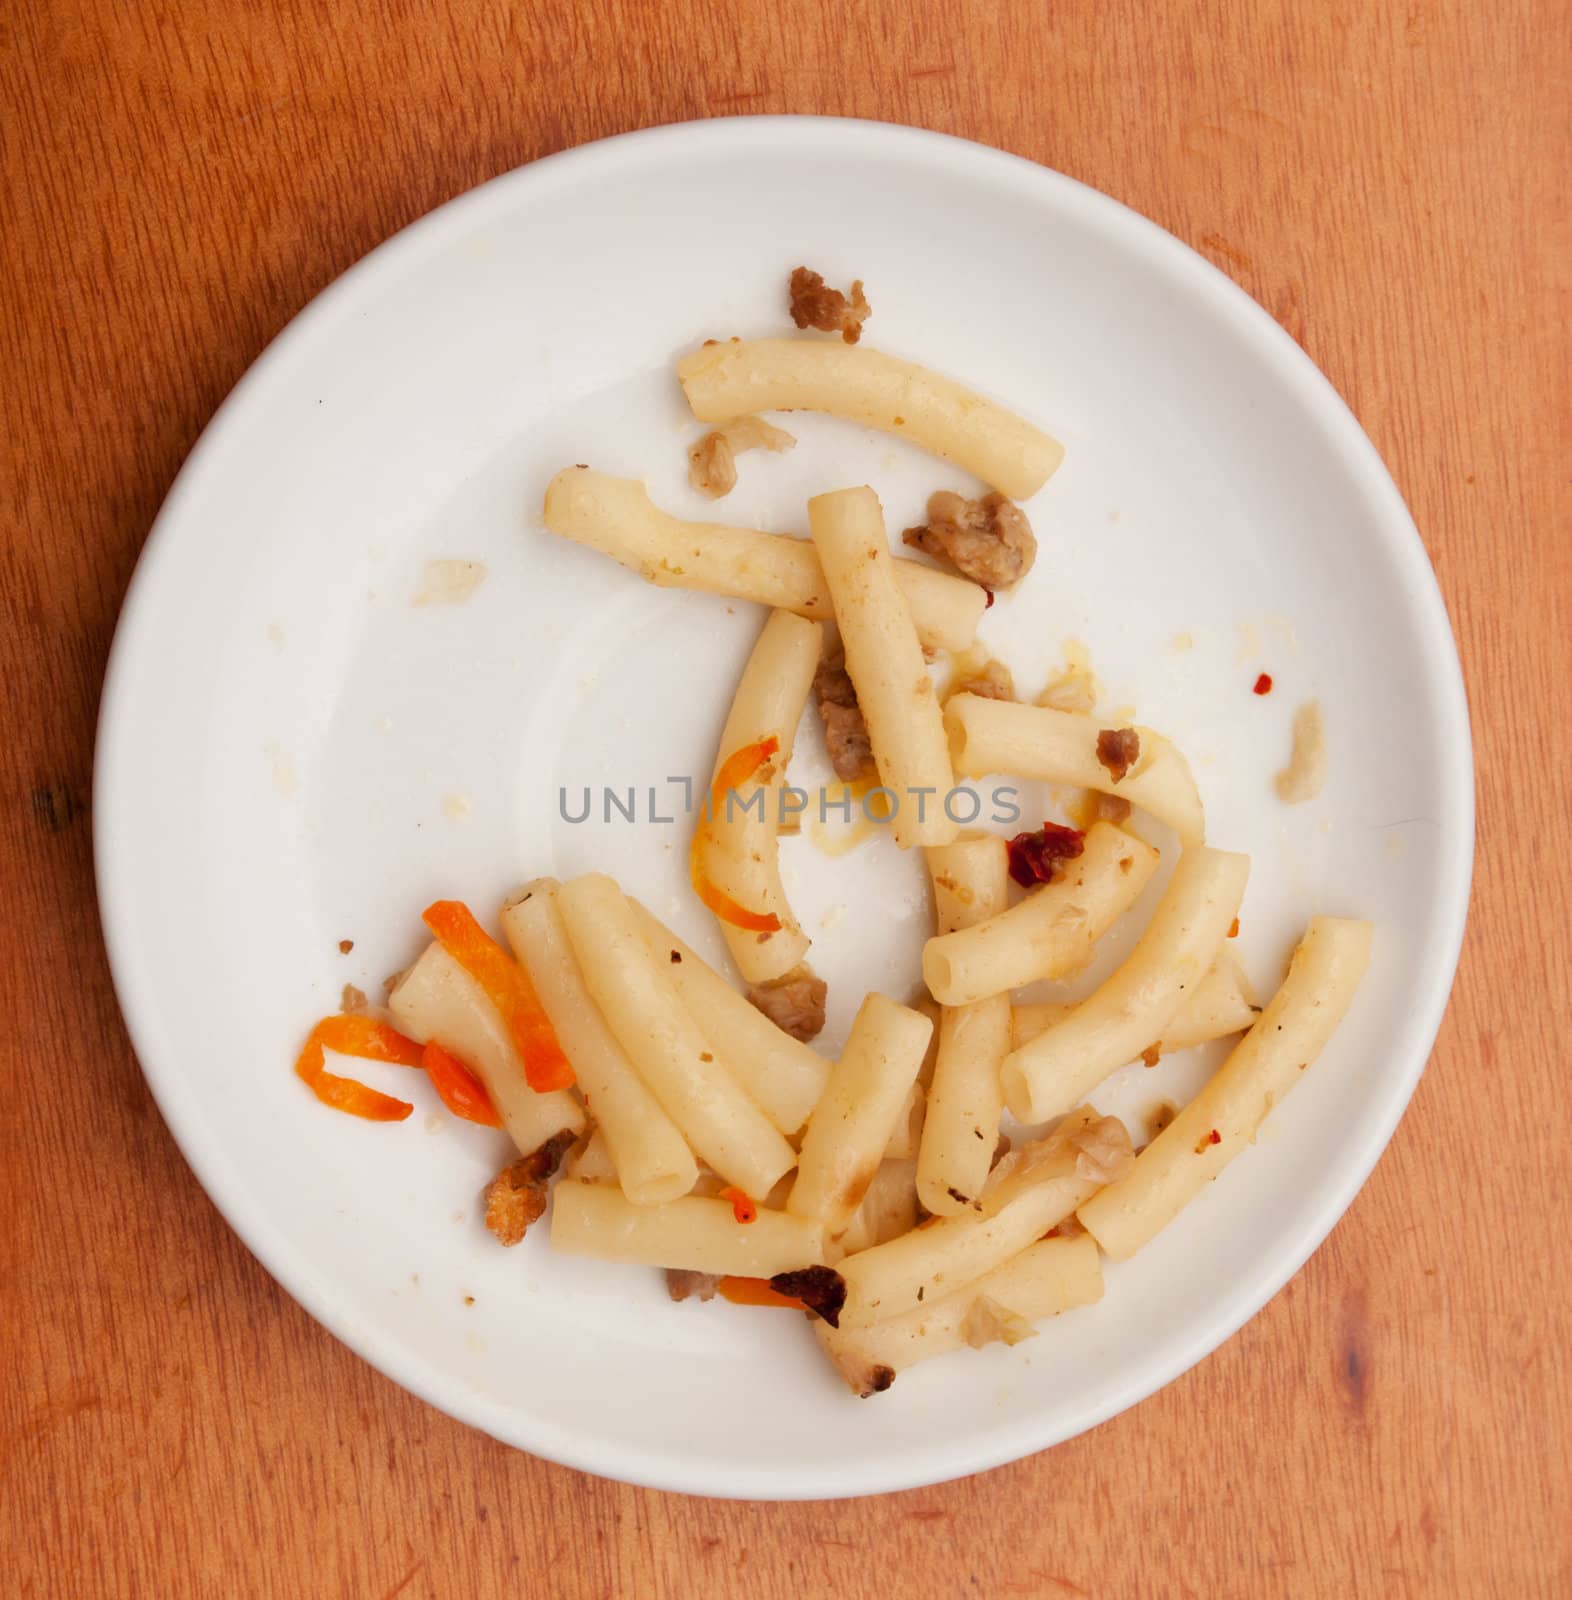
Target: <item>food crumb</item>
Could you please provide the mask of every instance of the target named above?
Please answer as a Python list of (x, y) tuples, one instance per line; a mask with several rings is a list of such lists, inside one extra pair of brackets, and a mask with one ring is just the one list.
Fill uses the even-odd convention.
[(340, 1004), (341, 1013), (349, 1015), (362, 1013), (366, 1011), (368, 1003), (366, 994), (353, 984), (345, 983), (341, 991)]
[(338, 949), (340, 954), (348, 954), (354, 949), (354, 940), (345, 938), (338, 941)]
[(473, 1306), (476, 1302), (475, 1296), (467, 1294), (463, 1297), (463, 1302), (466, 1307)]
[(411, 602), (416, 608), (437, 605), (457, 605), (466, 602), (488, 575), (485, 564), (477, 561), (444, 559), (427, 562), (421, 584)]
[(1318, 797), (1325, 781), (1326, 745), (1323, 719), (1318, 700), (1312, 700), (1301, 705), (1295, 713), (1292, 729), (1292, 749), (1288, 765), (1275, 776), (1275, 789), (1284, 804), (1300, 804)]
[(1273, 680), (1270, 674), (1263, 672), (1258, 675), (1253, 686), (1253, 693), (1258, 696), (1265, 696), (1271, 692), (1273, 685)]
[(462, 794), (450, 793), (443, 797), (442, 806), (443, 814), (451, 820), (464, 821), (470, 817), (472, 809), (470, 800)]
[(846, 344), (856, 344), (860, 339), (863, 324), (871, 314), (871, 307), (865, 297), (861, 279), (852, 281), (849, 295), (828, 287), (822, 275), (800, 265), (792, 271), (789, 281), (789, 309), (795, 326), (800, 329), (813, 328), (820, 331), (840, 334)]

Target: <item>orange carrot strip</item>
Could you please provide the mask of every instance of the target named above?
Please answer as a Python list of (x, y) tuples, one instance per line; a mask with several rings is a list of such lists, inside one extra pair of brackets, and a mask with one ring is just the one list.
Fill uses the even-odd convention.
[(755, 1203), (743, 1190), (734, 1186), (728, 1186), (719, 1190), (719, 1197), (731, 1201), (735, 1221), (740, 1224), (750, 1224), (756, 1220), (757, 1210)]
[(325, 1047), (344, 1054), (387, 1063), (418, 1067), (422, 1065), (422, 1046), (399, 1032), (390, 1025), (360, 1014), (337, 1014), (323, 1019), (317, 1026), (316, 1033)]
[(696, 827), (690, 851), (690, 878), (695, 892), (706, 907), (721, 920), (748, 931), (773, 932), (781, 928), (778, 915), (751, 911), (741, 906), (710, 881), (704, 857), (712, 836), (713, 818), (724, 804), (727, 793), (750, 779), (779, 750), (779, 739), (772, 735), (761, 741), (740, 748), (722, 762), (711, 788), (707, 813)]
[(483, 1084), (465, 1065), (462, 1060), (434, 1041), (429, 1041), (423, 1049), (423, 1066), (446, 1107), (456, 1116), (481, 1125), (500, 1128), (502, 1123)]
[[(329, 1029), (327, 1025), (337, 1021), (368, 1020), (328, 1018), (313, 1029), (295, 1064), (295, 1071), (321, 1102), (334, 1109), (372, 1121), (401, 1121), (412, 1113), (413, 1105), (372, 1089), (354, 1080), (326, 1072), (324, 1060), (324, 1031), (343, 1039), (345, 1031)], [(398, 1040), (403, 1038), (390, 1028), (386, 1032)], [(341, 1045), (334, 1043), (332, 1048), (341, 1049)]]
[(574, 1084), (575, 1075), (524, 967), (507, 955), (483, 929), (465, 904), (457, 901), (437, 901), (424, 911), (422, 920), (447, 951), (479, 983), (506, 1022), (523, 1062), (529, 1086), (538, 1093), (562, 1089)]
[(716, 1287), (722, 1297), (734, 1304), (788, 1308), (802, 1311), (807, 1309), (802, 1301), (780, 1294), (771, 1287), (768, 1279), (737, 1276), (723, 1276)]

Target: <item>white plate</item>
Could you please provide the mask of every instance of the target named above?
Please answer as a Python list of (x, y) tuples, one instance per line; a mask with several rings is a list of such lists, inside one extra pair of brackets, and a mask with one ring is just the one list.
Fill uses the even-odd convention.
[[(1421, 1072), (1446, 1000), (1464, 921), (1472, 851), (1471, 751), (1456, 654), (1431, 570), (1398, 494), (1356, 422), (1298, 347), (1247, 296), (1171, 237), (1108, 199), (1037, 166), (946, 138), (886, 126), (792, 119), (700, 123), (618, 139), (537, 163), (450, 204), (380, 249), (308, 308), (237, 386), (180, 475), (141, 562), (113, 650), (97, 757), (96, 830), (103, 917), (120, 998), (160, 1108), (208, 1192), (272, 1274), (325, 1325), (386, 1374), (444, 1410), (525, 1449), (608, 1476), (713, 1495), (814, 1498), (895, 1489), (985, 1469), (1066, 1438), (1138, 1401), (1225, 1339), (1281, 1286), (1339, 1218), (1383, 1149)], [(999, 1346), (914, 1369), (877, 1401), (855, 1402), (827, 1371), (799, 1319), (722, 1305), (670, 1305), (655, 1272), (551, 1256), (542, 1237), (504, 1253), (478, 1221), (477, 1192), (504, 1155), (499, 1136), (430, 1114), (434, 1098), (398, 1068), (363, 1074), (420, 1100), (407, 1123), (373, 1127), (323, 1110), (288, 1070), (304, 1030), (349, 981), (372, 991), (417, 948), (422, 905), (455, 894), (484, 909), (524, 876), (607, 868), (712, 950), (717, 943), (682, 888), (685, 825), (565, 824), (558, 787), (650, 785), (707, 769), (734, 676), (761, 619), (751, 606), (661, 590), (542, 531), (537, 508), (550, 473), (577, 460), (648, 479), (660, 502), (706, 514), (684, 485), (686, 422), (670, 361), (703, 336), (779, 330), (787, 269), (800, 262), (869, 285), (871, 344), (930, 363), (1007, 402), (1066, 441), (1067, 462), (1030, 508), (1043, 548), (1030, 582), (986, 616), (984, 636), (1033, 691), (1069, 637), (1086, 642), (1109, 690), (1193, 756), (1215, 842), (1254, 855), (1241, 946), (1264, 988), (1310, 913), (1364, 914), (1379, 926), (1373, 968), (1352, 1017), (1266, 1133), (1148, 1252), (1109, 1273), (1107, 1297), (1014, 1350)], [(834, 996), (825, 1046), (834, 1050), (865, 987), (911, 992), (927, 913), (918, 863), (880, 844), (832, 861), (804, 840), (786, 845), (795, 893)], [(748, 456), (724, 517), (796, 529), (809, 491), (869, 480), (898, 530), (954, 472), (880, 436), (801, 416), (791, 457)], [(1331, 776), (1319, 802), (1290, 811), (1272, 797), (1294, 704), (1316, 694), (1327, 712)], [(1100, 1099), (1134, 1118), (1162, 1092), (1192, 1089), (1208, 1063), (1181, 1059), (1123, 1074)], [(489, 577), (464, 606), (411, 606), (432, 558), (484, 561)], [(1259, 669), (1277, 678), (1271, 697), (1250, 694)], [(804, 775), (823, 760), (805, 733)]]

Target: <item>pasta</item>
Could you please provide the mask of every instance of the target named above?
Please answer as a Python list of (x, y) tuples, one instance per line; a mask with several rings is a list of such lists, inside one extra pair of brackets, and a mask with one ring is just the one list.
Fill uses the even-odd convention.
[[(693, 589), (761, 603), (823, 622), (833, 617), (829, 594), (814, 546), (804, 539), (717, 524), (683, 521), (657, 509), (639, 481), (617, 478), (580, 466), (559, 471), (546, 490), (543, 519), (549, 531), (608, 555), (657, 586)], [(971, 644), (988, 598), (980, 585), (913, 560), (897, 560), (892, 566), (925, 647), (960, 651)]]
[(1060, 878), (1035, 890), (1016, 905), (969, 927), (940, 933), (926, 942), (922, 959), (924, 978), (933, 996), (945, 1006), (963, 1006), (1038, 980), (1066, 976), (1090, 960), (1095, 942), (1132, 906), (1150, 879), (1160, 858), (1157, 850), (1111, 823), (1097, 822), (1086, 832), (1082, 854), (1066, 863)]
[(676, 371), (695, 417), (702, 422), (723, 422), (760, 411), (802, 409), (829, 413), (906, 439), (963, 467), (1012, 498), (1025, 500), (1037, 492), (1063, 461), (1062, 445), (1004, 408), (927, 369), (868, 348), (808, 338), (777, 338), (748, 341), (709, 342), (679, 360)]
[(955, 838), (959, 828), (946, 812), (953, 781), (940, 710), (908, 606), (896, 583), (880, 505), (872, 489), (862, 487), (821, 495), (809, 502), (810, 528), (834, 605), (846, 662), (870, 736), (880, 782), (894, 795), (891, 830), (897, 846), (944, 844)]
[(475, 979), (439, 943), (433, 942), (403, 975), (388, 997), (388, 1007), (402, 1031), (422, 1043), (434, 1039), (456, 1054), (480, 1078), (507, 1131), (522, 1155), (530, 1155), (560, 1132), (582, 1133), (586, 1122), (578, 1098), (566, 1089), (540, 1094), (528, 1086), (520, 1056), (501, 1017)]
[(792, 914), (780, 876), (778, 853), (780, 798), (795, 737), (822, 650), (822, 627), (789, 611), (772, 611), (739, 681), (721, 737), (715, 768), (716, 777), (729, 754), (773, 737), (779, 744), (768, 778), (743, 785), (717, 809), (706, 825), (705, 864), (709, 880), (737, 905), (778, 920), (779, 929), (760, 933), (741, 928), (721, 917), (720, 928), (737, 969), (749, 985), (780, 978), (802, 962), (811, 943)]
[(797, 1178), (787, 1201), (787, 1211), (824, 1222), (832, 1239), (844, 1232), (871, 1185), (907, 1094), (916, 1080), (932, 1030), (929, 1018), (875, 993), (868, 995), (859, 1011), (844, 1050), (809, 1121), (800, 1149)]
[[(506, 1130), (520, 1152), (484, 1188), (484, 1223), (501, 1245), (516, 1245), (547, 1211), (554, 1250), (666, 1270), (670, 1299), (806, 1309), (817, 1341), (854, 1394), (870, 1396), (933, 1355), (1032, 1338), (1038, 1321), (1103, 1296), (1102, 1256), (1123, 1261), (1150, 1242), (1246, 1145), (1330, 1039), (1362, 980), (1374, 935), (1365, 921), (1313, 917), (1269, 1006), (1260, 1010), (1235, 951), (1249, 858), (1207, 846), (1205, 807), (1185, 756), (1151, 728), (1093, 715), (1099, 694), (1082, 644), (1063, 641), (1067, 669), (1032, 706), (1015, 702), (1012, 668), (975, 639), (993, 591), (1027, 579), (1038, 545), (1020, 507), (1060, 465), (1062, 446), (1018, 416), (941, 375), (857, 343), (870, 304), (858, 279), (847, 297), (801, 266), (789, 283), (793, 321), (844, 337), (709, 341), (676, 364), (692, 414), (721, 429), (689, 451), (689, 487), (714, 496), (737, 481), (729, 457), (749, 442), (792, 443), (757, 412), (812, 409), (913, 441), (995, 486), (980, 499), (935, 486), (925, 523), (904, 540), (982, 583), (892, 554), (879, 499), (867, 485), (810, 497), (807, 538), (678, 518), (656, 508), (642, 482), (575, 467), (556, 474), (544, 493), (547, 530), (612, 558), (653, 584), (748, 600), (769, 610), (731, 696), (686, 862), (693, 896), (715, 916), (740, 984), (703, 959), (604, 873), (534, 880), (501, 907), (511, 958), (461, 900), (432, 900), (421, 917), (437, 939), (391, 987), (385, 1017), (346, 985), (342, 1013), (316, 1022), (295, 1061), (295, 1075), (321, 1104), (390, 1126), (411, 1117), (415, 1105), (327, 1068), (325, 1051), (422, 1071), (455, 1119)], [(813, 841), (835, 856), (886, 821), (895, 847), (924, 849), (935, 919), (920, 960), (927, 991), (905, 1003), (866, 993), (838, 1061), (808, 1047), (826, 1023), (826, 980), (805, 964), (814, 943), (789, 901), (778, 836), (789, 828), (787, 772), (809, 693), (814, 690), (841, 798), (823, 790)], [(1236, 1034), (1223, 1066), (1182, 1111), (1166, 1100), (1145, 1116), (1153, 1138), (1137, 1157), (1124, 1124), (1086, 1103), (1112, 1071)], [(1117, 970), (1076, 1004), (1012, 1004), (1012, 990), (1078, 973), (1151, 885), (1161, 850), (1122, 825), (1136, 807), (1179, 843), (1171, 877)], [(1084, 789), (1083, 831), (1046, 823), (1009, 839), (966, 833), (982, 802), (955, 782), (997, 775)], [(1313, 799), (1327, 771), (1321, 710), (1311, 701), (1295, 715), (1293, 762), (1276, 780), (1283, 801)], [(850, 871), (843, 891), (878, 934), (916, 907), (874, 904)], [(927, 665), (945, 652), (946, 699), (941, 707)], [(811, 906), (826, 931), (851, 908)], [(830, 805), (848, 826), (824, 842)]]
[(555, 898), (586, 984), (611, 1030), (652, 1093), (683, 1134), (694, 1154), (749, 1196), (762, 1198), (796, 1161), (795, 1153), (737, 1082), (679, 996), (665, 968), (656, 961), (642, 935), (633, 910), (611, 879), (592, 873), (561, 885)]
[(659, 1203), (688, 1193), (698, 1176), (697, 1165), (680, 1132), (638, 1074), (592, 1000), (572, 950), (556, 902), (557, 882), (538, 878), (502, 911), (503, 928), (518, 959), (529, 971), (542, 1004), (570, 1061), (597, 1123), (596, 1139), (604, 1141), (615, 1175), (628, 1199), (637, 1204)]
[[(1169, 1021), (1157, 1046), (1159, 1054), (1179, 1052), (1246, 1029), (1254, 1022), (1258, 1011), (1237, 960), (1226, 945), (1217, 960)], [(1012, 1048), (1017, 1049), (1075, 1010), (1074, 1004), (1047, 1002), (1016, 1005), (1012, 1015)]]
[[(1018, 1155), (1023, 1158), (997, 1183), (986, 1187), (978, 1208), (931, 1220), (909, 1234), (844, 1258), (837, 1267), (847, 1289), (839, 1325), (853, 1329), (913, 1310), (925, 1301), (955, 1292), (1007, 1261), (1075, 1211), (1101, 1187), (1121, 1173), (1129, 1160), (1129, 1141), (1122, 1124), (1086, 1110), (1067, 1122), (1066, 1127)], [(1089, 1152), (1111, 1151), (1110, 1156), (1092, 1156)]]
[(746, 1092), (781, 1133), (791, 1136), (803, 1126), (823, 1091), (831, 1066), (821, 1055), (774, 1024), (637, 901), (630, 901), (638, 927), (658, 967), (662, 967), (687, 1011), (701, 1022), (703, 1032)]
[(1104, 1289), (1098, 1248), (1089, 1234), (1035, 1243), (969, 1285), (901, 1314), (856, 1328), (833, 1328), (821, 1320), (814, 1323), (815, 1334), (833, 1365), (854, 1392), (864, 1397), (888, 1388), (897, 1374), (918, 1363), (966, 1347), (969, 1321), (978, 1305), (995, 1306), (1029, 1323), (1098, 1301)]
[(943, 714), (956, 774), (975, 778), (997, 773), (1081, 787), (1121, 797), (1174, 829), (1183, 845), (1203, 840), (1205, 813), (1186, 759), (1169, 741), (1145, 727), (1134, 728), (1140, 752), (1121, 777), (1117, 760), (1111, 765), (1099, 755), (1099, 736), (1120, 731), (1092, 715), (959, 693), (948, 701)]
[(653, 1206), (634, 1206), (612, 1185), (566, 1179), (558, 1181), (553, 1197), (550, 1239), (554, 1249), (608, 1260), (759, 1278), (823, 1263), (825, 1243), (823, 1225), (805, 1218), (760, 1208), (751, 1222), (738, 1222), (730, 1200), (689, 1196)]
[(1043, 1122), (1070, 1109), (1114, 1070), (1158, 1041), (1188, 992), (1197, 986), (1218, 955), (1242, 899), (1249, 870), (1249, 857), (1194, 845), (1184, 851), (1149, 927), (1118, 971), (1067, 1016), (1005, 1058), (1000, 1075), (1006, 1103), (1014, 1116), (1026, 1123)]
[[(1000, 993), (960, 1007), (945, 1007), (941, 1014), (938, 1051), (928, 1096), (917, 1169), (917, 1191), (926, 1210), (943, 1216), (964, 1210), (981, 1191), (992, 1164), (1002, 1108), (998, 1066), (1011, 1047), (1011, 1011), (1008, 995)], [(928, 850), (927, 862), (934, 889), (938, 925), (942, 933), (978, 924), (1003, 913), (1007, 902), (1008, 874), (1006, 847), (1000, 838), (961, 841)]]
[(1318, 1056), (1347, 1011), (1368, 964), (1373, 928), (1365, 921), (1316, 916), (1293, 955), (1285, 981), (1258, 1020), (1197, 1097), (1140, 1153), (1128, 1175), (1080, 1207), (1080, 1220), (1114, 1260), (1126, 1260), (1170, 1223), (1180, 1210), (1253, 1141), (1263, 1121)]

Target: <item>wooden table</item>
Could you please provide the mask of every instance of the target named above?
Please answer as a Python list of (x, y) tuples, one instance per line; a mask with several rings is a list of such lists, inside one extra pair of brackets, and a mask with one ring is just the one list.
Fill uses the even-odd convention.
[[(0, 1591), (9, 1596), (565, 1596), (1167, 1596), (1572, 1594), (1568, 1271), (1569, 787), (1561, 740), (1572, 673), (1572, 561), (1568, 26), (1559, 4), (1065, 3), (884, 0), (865, 9), (777, 0), (341, 6), (31, 0), (0, 20), (4, 552), (0, 654), (6, 722), (0, 861), (8, 888), (0, 1154), (3, 1414)], [(1353, 405), (1410, 499), (1462, 641), (1479, 753), (1480, 846), (1471, 936), (1437, 1053), (1388, 1155), (1325, 1248), (1247, 1329), (1170, 1389), (1086, 1437), (980, 1479), (878, 1500), (776, 1507), (696, 1501), (596, 1481), (494, 1445), (407, 1397), (335, 1343), (276, 1287), (218, 1219), (167, 1136), (128, 1048), (100, 949), (90, 862), (91, 736), (105, 653), (133, 562), (173, 475), (218, 401), (286, 321), (344, 268), (402, 224), (481, 180), (564, 146), (654, 122), (772, 111), (847, 113), (947, 129), (1033, 157), (1117, 196), (1203, 250), (1288, 326)]]

